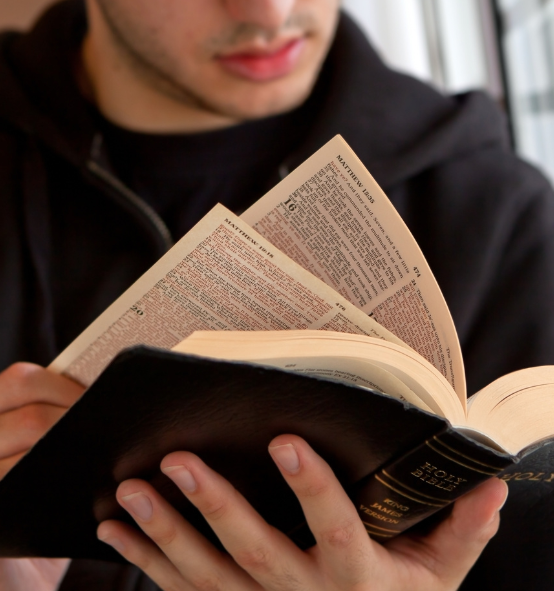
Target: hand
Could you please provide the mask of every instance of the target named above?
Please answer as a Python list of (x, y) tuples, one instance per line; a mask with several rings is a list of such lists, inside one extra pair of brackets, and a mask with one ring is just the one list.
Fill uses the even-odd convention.
[(120, 522), (107, 520), (98, 527), (98, 537), (115, 548), (128, 560), (140, 568), (165, 591), (223, 590), (230, 591), (294, 590), (343, 591), (452, 591), (458, 587), (499, 525), (499, 510), (507, 496), (507, 485), (493, 478), (456, 502), (452, 514), (426, 537), (404, 534), (382, 546), (369, 538), (354, 507), (327, 464), (300, 438), (288, 435), (275, 438), (270, 447), (271, 455), (300, 502), (317, 545), (307, 551), (301, 551), (285, 535), (268, 525), (230, 484), (204, 464), (197, 456), (187, 452), (175, 452), (163, 459), (161, 469), (202, 513), (229, 553), (223, 555), (185, 521), (148, 483), (140, 480), (127, 480), (118, 487), (117, 500), (132, 515), (144, 534)]
[(24, 454), (28, 451), (83, 393), (83, 387), (74, 382), (34, 364), (26, 363), (17, 363), (0, 373), (0, 480)]
[[(17, 462), (83, 393), (83, 387), (61, 376), (52, 373), (39, 366), (27, 363), (17, 363), (0, 373), (0, 480)], [(54, 591), (58, 586), (69, 564), (68, 559), (0, 559), (0, 591)]]

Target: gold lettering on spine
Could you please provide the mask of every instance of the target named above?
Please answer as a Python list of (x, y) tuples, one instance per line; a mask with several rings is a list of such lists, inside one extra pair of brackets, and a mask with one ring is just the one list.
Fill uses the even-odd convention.
[(378, 520), (386, 523), (393, 524), (400, 524), (399, 520), (385, 515), (380, 514), (376, 512), (371, 509), (361, 505), (360, 507), (360, 511), (369, 516), (373, 517)]
[(390, 499), (386, 498), (387, 499), (384, 499), (383, 503), (388, 505), (403, 512), (407, 512), (411, 509), (409, 507), (405, 505), (401, 505), (394, 501)]
[(500, 479), (506, 482), (514, 481), (523, 482), (535, 482), (554, 483), (554, 473), (550, 473), (548, 476), (545, 472), (537, 472), (539, 473), (531, 472), (522, 473), (520, 472), (515, 472), (513, 473), (509, 473), (499, 476)]
[[(364, 521), (364, 524), (380, 531), (395, 534), (400, 532), (402, 530), (396, 529), (386, 528), (381, 525), (379, 526), (368, 523)], [(360, 505), (359, 510), (364, 513), (369, 514), (371, 514), (367, 512), (371, 511), (365, 506), (363, 505)]]
[(434, 466), (427, 461), (424, 465), (414, 470), (411, 474), (425, 483), (436, 487), (447, 492), (455, 490), (456, 487), (467, 480), (449, 473)]
[(371, 509), (372, 508), (376, 509), (382, 513), (384, 513), (396, 518), (402, 518), (403, 514), (399, 512), (389, 508), (385, 507), (379, 503), (377, 502), (376, 502), (371, 505)]
[(422, 494), (392, 478), (383, 470), (382, 474), (388, 477), (396, 483), (398, 483), (399, 487), (392, 486), (392, 485), (384, 481), (379, 475), (375, 475), (376, 480), (391, 490), (399, 494), (404, 497), (414, 501), (418, 503), (438, 507), (442, 507), (449, 503), (442, 499), (435, 499), (441, 502), (441, 504), (433, 503), (428, 502), (410, 495), (400, 489), (399, 486), (415, 494), (425, 498), (434, 499), (434, 497), (430, 497)]

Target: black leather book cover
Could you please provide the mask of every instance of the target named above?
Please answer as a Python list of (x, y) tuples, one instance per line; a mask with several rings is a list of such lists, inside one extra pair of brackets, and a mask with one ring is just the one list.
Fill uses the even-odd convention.
[[(340, 481), (350, 492), (371, 473), (449, 429), (448, 422), (378, 393), (343, 384), (242, 363), (213, 361), (139, 346), (120, 354), (84, 396), (0, 483), (0, 556), (42, 556), (120, 560), (119, 555), (96, 539), (97, 522), (107, 518), (129, 519), (113, 500), (118, 483), (130, 477), (142, 477), (152, 482), (196, 527), (213, 540), (213, 536), (198, 513), (159, 470), (159, 462), (168, 452), (183, 449), (199, 454), (207, 463), (231, 481), (267, 520), (289, 534), (304, 522), (298, 503), (271, 460), (266, 448), (273, 437), (285, 432), (303, 436), (332, 466)], [(503, 473), (511, 492), (503, 512), (500, 531), (487, 548), (461, 589), (554, 589), (554, 447), (543, 444)], [(425, 529), (432, 519), (415, 527)]]
[(150, 480), (199, 530), (212, 537), (202, 518), (158, 467), (161, 460), (169, 451), (191, 450), (235, 485), (267, 520), (289, 534), (304, 522), (300, 507), (266, 451), (271, 439), (282, 433), (293, 433), (303, 437), (330, 463), (346, 488), (376, 470), (385, 461), (401, 455), (445, 426), (445, 421), (385, 396), (364, 389), (277, 370), (233, 362), (220, 362), (139, 346), (119, 355), (85, 394), (40, 442), (0, 481), (0, 556), (28, 556), (119, 559), (115, 552), (95, 539), (96, 524), (109, 517), (131, 521), (113, 499), (118, 483), (133, 476)]
[(489, 543), (477, 563), (461, 586), (460, 591), (488, 591), (492, 589), (502, 591), (552, 591), (554, 587), (554, 446), (551, 441), (544, 441), (531, 449), (525, 450), (521, 455), (522, 459), (502, 473), (501, 478), (507, 481), (509, 488), (508, 500), (501, 512), (500, 531)]

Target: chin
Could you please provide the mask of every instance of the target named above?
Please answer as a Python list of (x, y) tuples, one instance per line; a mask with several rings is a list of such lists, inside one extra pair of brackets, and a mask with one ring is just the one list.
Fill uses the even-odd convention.
[(245, 105), (241, 110), (236, 113), (237, 118), (244, 120), (255, 120), (275, 116), (286, 113), (293, 110), (303, 104), (309, 94), (304, 95), (292, 101), (289, 96), (281, 101), (271, 101), (270, 105), (263, 102), (260, 104), (251, 104)]
[(246, 92), (239, 92), (235, 98), (231, 93), (226, 94), (229, 100), (221, 107), (221, 112), (240, 120), (251, 120), (260, 119), (286, 113), (300, 106), (309, 96), (313, 88), (315, 77), (310, 77), (310, 80), (295, 81), (279, 80), (268, 83), (253, 84), (251, 89)]

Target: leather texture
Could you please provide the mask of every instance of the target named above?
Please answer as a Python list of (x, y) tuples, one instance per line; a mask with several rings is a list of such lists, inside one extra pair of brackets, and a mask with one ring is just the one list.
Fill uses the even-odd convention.
[[(243, 363), (213, 361), (139, 346), (121, 354), (61, 420), (0, 483), (0, 556), (68, 556), (74, 558), (119, 559), (115, 552), (96, 540), (96, 524), (107, 517), (130, 521), (113, 498), (118, 483), (130, 477), (142, 477), (152, 482), (197, 528), (214, 540), (203, 519), (158, 467), (161, 460), (168, 452), (179, 450), (193, 451), (235, 485), (268, 521), (288, 533), (304, 522), (299, 504), (271, 460), (266, 447), (278, 434), (293, 433), (303, 437), (329, 462), (346, 489), (392, 458), (397, 457), (445, 427), (445, 421), (402, 404), (392, 398), (360, 388)], [(303, 539), (303, 545), (310, 543), (309, 536)]]
[[(65, 416), (0, 483), (0, 556), (63, 556), (113, 561), (121, 560), (117, 554), (96, 540), (97, 521), (112, 517), (130, 521), (113, 500), (118, 483), (129, 477), (142, 477), (152, 482), (196, 527), (213, 540), (213, 536), (198, 513), (159, 470), (159, 463), (166, 453), (183, 448), (198, 454), (211, 466), (231, 481), (269, 522), (289, 533), (304, 522), (300, 507), (270, 459), (266, 448), (273, 437), (286, 432), (301, 435), (329, 462), (346, 489), (355, 495), (357, 482), (439, 434), (448, 445), (470, 445), (464, 437), (449, 430), (446, 421), (378, 393), (351, 386), (242, 363), (212, 361), (140, 346), (122, 353)], [(502, 473), (511, 490), (502, 514), (500, 529), (460, 589), (551, 590), (554, 583), (554, 475), (554, 447), (543, 441)], [(310, 545), (310, 533), (299, 529), (298, 544)], [(483, 447), (475, 458), (488, 464), (491, 452)], [(435, 520), (429, 519), (415, 527), (423, 529)]]

